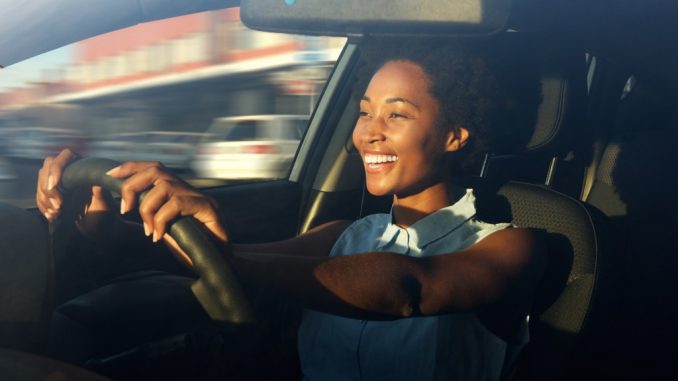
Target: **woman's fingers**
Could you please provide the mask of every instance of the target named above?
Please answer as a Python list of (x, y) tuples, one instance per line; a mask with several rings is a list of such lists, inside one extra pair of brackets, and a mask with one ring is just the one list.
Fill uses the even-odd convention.
[(124, 214), (136, 207), (137, 201), (137, 196), (142, 192), (148, 189), (161, 179), (172, 179), (175, 177), (165, 170), (161, 164), (157, 162), (127, 162), (119, 166), (108, 171), (107, 175), (116, 178), (126, 178), (121, 188), (121, 194), (120, 213)]
[(47, 186), (47, 181), (49, 169), (53, 160), (52, 156), (44, 159), (43, 165), (38, 173), (38, 179), (36, 193), (36, 204), (41, 213), (49, 220), (51, 221), (52, 216), (55, 212), (54, 206), (50, 203), (48, 195)]
[(115, 178), (125, 179), (121, 188), (121, 214), (126, 213), (138, 204), (137, 198), (140, 193), (148, 191), (138, 207), (144, 227), (145, 235), (153, 237), (153, 241), (157, 242), (165, 237), (167, 230), (167, 225), (173, 220), (181, 216), (192, 216), (202, 223), (216, 238), (225, 242), (227, 241), (227, 235), (218, 214), (215, 202), (166, 170), (159, 162), (128, 162), (110, 170), (107, 174)]
[(154, 229), (153, 236), (154, 242), (164, 238), (167, 231), (167, 225), (173, 220), (179, 217), (191, 216), (203, 224), (203, 225), (214, 237), (223, 242), (227, 242), (227, 236), (223, 225), (221, 221), (218, 217), (219, 215), (212, 201), (204, 195), (196, 192), (192, 194), (176, 195), (169, 197), (165, 203), (158, 209), (154, 216), (153, 221)]
[(158, 241), (161, 236), (157, 236), (155, 219), (156, 217), (156, 213), (169, 199), (174, 190), (171, 181), (165, 180), (157, 183), (157, 185), (150, 189), (139, 206), (139, 212), (143, 222), (144, 231), (147, 236), (153, 235), (153, 240)]
[(54, 219), (59, 211), (59, 208), (54, 208), (50, 200), (45, 193), (41, 192), (36, 192), (36, 204), (38, 208), (45, 218), (51, 221)]
[(164, 169), (164, 167), (161, 163), (157, 162), (146, 162), (133, 161), (129, 162), (126, 162), (108, 171), (106, 174), (112, 177), (117, 178), (126, 178), (139, 173), (147, 170), (153, 168), (160, 170)]
[(47, 175), (46, 190), (49, 192), (56, 191), (56, 186), (61, 182), (61, 178), (64, 168), (73, 160), (77, 158), (77, 156), (74, 152), (69, 149), (63, 149), (51, 162)]
[(87, 210), (91, 212), (108, 212), (110, 209), (112, 201), (110, 194), (101, 187), (96, 185), (91, 187), (91, 199)]
[(169, 234), (165, 234), (163, 238), (165, 243), (169, 248), (172, 253), (183, 263), (190, 268), (193, 268), (193, 263), (191, 259), (188, 255), (178, 244)]
[(42, 168), (38, 171), (38, 181), (36, 195), (36, 203), (40, 211), (47, 219), (51, 221), (59, 214), (63, 201), (63, 197), (57, 189), (57, 185), (60, 183), (63, 170), (67, 164), (77, 157), (75, 153), (67, 149), (62, 151), (55, 157), (48, 157), (44, 160)]
[(158, 209), (153, 218), (153, 241), (156, 242), (164, 237), (168, 223), (178, 217), (183, 216), (192, 215), (192, 205), (186, 202), (186, 198), (181, 196), (176, 196), (169, 199)]

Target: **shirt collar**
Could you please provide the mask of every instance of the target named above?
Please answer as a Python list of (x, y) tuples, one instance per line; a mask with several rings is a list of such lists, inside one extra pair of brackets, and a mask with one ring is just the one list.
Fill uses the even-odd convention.
[(376, 249), (382, 249), (389, 243), (393, 241), (402, 230), (406, 230), (410, 237), (411, 245), (422, 248), (455, 230), (476, 215), (475, 202), (475, 198), (472, 189), (467, 189), (465, 194), (456, 202), (452, 205), (442, 208), (431, 214), (423, 218), (407, 228), (402, 228), (392, 223), (392, 211), (387, 226), (379, 241), (381, 242)]

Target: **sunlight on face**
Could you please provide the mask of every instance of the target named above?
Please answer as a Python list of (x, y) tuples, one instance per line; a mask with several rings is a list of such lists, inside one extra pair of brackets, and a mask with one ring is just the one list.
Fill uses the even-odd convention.
[(389, 61), (374, 74), (360, 103), (360, 116), (353, 131), (353, 141), (363, 160), (368, 191), (375, 195), (393, 194), (399, 196), (406, 196), (422, 192), (432, 185), (441, 181), (441, 160), (447, 149), (446, 144), (448, 132), (438, 126), (439, 102), (429, 92), (430, 79), (419, 65), (408, 61)]

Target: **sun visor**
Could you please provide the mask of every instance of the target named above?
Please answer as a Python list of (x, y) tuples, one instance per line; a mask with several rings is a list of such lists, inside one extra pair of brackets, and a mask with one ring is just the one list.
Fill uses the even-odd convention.
[(342, 0), (241, 0), (241, 19), (250, 28), (265, 31), (320, 35), (343, 36), (353, 34), (424, 34), (473, 35), (494, 33), (504, 29), (510, 14), (510, 0)]
[(34, 0), (28, 1), (0, 0), (0, 66), (7, 66), (37, 55), (83, 39), (144, 22), (186, 14), (238, 5), (238, 0), (114, 0)]

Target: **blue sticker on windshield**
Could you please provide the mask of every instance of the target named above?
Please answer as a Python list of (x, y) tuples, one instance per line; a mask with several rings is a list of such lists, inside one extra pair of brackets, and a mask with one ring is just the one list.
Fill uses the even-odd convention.
[(288, 5), (294, 5), (296, 2), (296, 0), (285, 0), (285, 3)]

